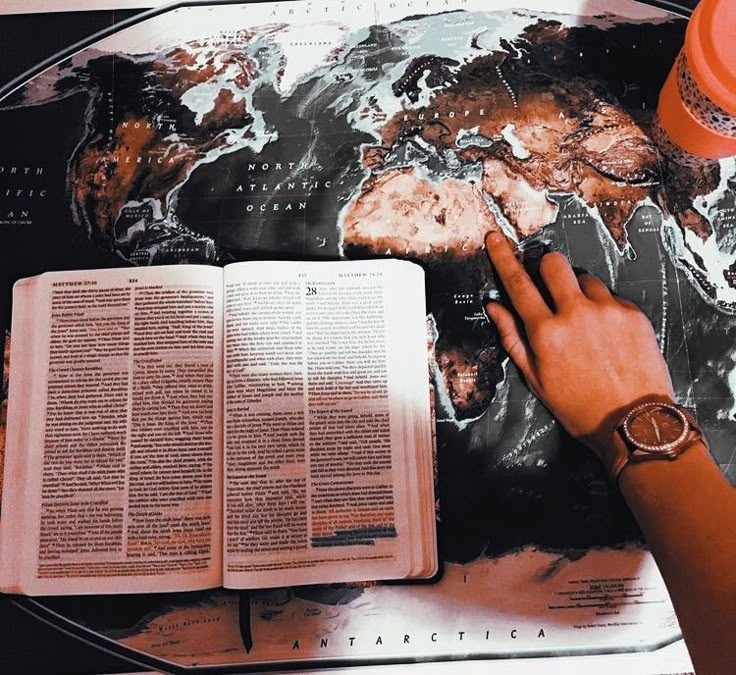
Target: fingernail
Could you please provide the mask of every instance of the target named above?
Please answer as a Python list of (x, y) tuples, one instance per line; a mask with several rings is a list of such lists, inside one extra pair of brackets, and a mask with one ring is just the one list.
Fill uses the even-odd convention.
[(502, 240), (506, 237), (502, 234), (500, 230), (492, 230), (488, 232), (487, 237), (490, 241), (497, 242)]

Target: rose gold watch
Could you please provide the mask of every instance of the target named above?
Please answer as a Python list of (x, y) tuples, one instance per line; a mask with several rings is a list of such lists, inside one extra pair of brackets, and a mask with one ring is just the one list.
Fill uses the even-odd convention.
[(611, 471), (612, 477), (616, 483), (621, 472), (629, 463), (660, 459), (674, 460), (699, 440), (705, 444), (705, 438), (696, 420), (687, 409), (677, 404), (657, 401), (650, 401), (637, 404), (628, 411), (614, 429), (612, 440), (616, 455), (613, 460)]

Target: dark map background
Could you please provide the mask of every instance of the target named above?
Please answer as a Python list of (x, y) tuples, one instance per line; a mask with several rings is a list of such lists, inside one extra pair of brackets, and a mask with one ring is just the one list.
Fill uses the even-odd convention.
[[(9, 325), (9, 290), (16, 278), (56, 269), (190, 261), (220, 264), (259, 257), (359, 257), (384, 254), (385, 237), (366, 234), (370, 218), (350, 218), (349, 201), (357, 209), (374, 198), (366, 170), (389, 176), (410, 165), (423, 167), (417, 190), (429, 189), (421, 180), (484, 180), (477, 167), (487, 160), (499, 161), (534, 186), (534, 178), (497, 139), (489, 150), (480, 143), (455, 161), (446, 159), (446, 137), (388, 119), (380, 142), (335, 113), (335, 104), (351, 86), (336, 78), (326, 90), (317, 79), (305, 79), (284, 99), (267, 83), (258, 87), (247, 105), (263, 113), (263, 126), (280, 132), (259, 154), (247, 146), (197, 167), (178, 193), (175, 212), (159, 220), (145, 198), (164, 195), (182, 174), (143, 172), (114, 182), (121, 173), (103, 166), (107, 180), (91, 179), (88, 160), (102, 155), (113, 147), (154, 154), (165, 151), (163, 132), (145, 140), (120, 135), (120, 123), (164, 109), (193, 152), (191, 161), (212, 150), (212, 138), (237, 120), (241, 130), (254, 123), (250, 110), (225, 99), (217, 117), (198, 121), (178, 101), (165, 75), (175, 73), (186, 57), (166, 52), (145, 59), (117, 56), (114, 79), (110, 79), (109, 55), (98, 55), (55, 76), (54, 88), (44, 98), (27, 88), (0, 100), (0, 165), (43, 166), (43, 177), (25, 177), (19, 184), (22, 191), (46, 189), (45, 198), (0, 199), (0, 210), (31, 208), (29, 222), (0, 225), (0, 328)], [(461, 248), (463, 232), (448, 232), (449, 251), (426, 252), (419, 246), (405, 256), (419, 261), (429, 273), (429, 309), (438, 328), (436, 379), (444, 383), (448, 396), (438, 402), (440, 540), (445, 560), (463, 561), (504, 554), (530, 544), (576, 557), (589, 547), (622, 545), (639, 537), (634, 522), (590, 455), (564, 435), (532, 397), (499, 351), (491, 326), (477, 315), (484, 297), (495, 292), (493, 280), (478, 248), (466, 256)], [(733, 394), (727, 382), (732, 367), (733, 319), (708, 296), (707, 276), (700, 286), (661, 235), (661, 207), (667, 204), (683, 229), (707, 227), (693, 215), (692, 201), (715, 188), (713, 175), (682, 176), (651, 161), (652, 148), (642, 141), (638, 164), (628, 177), (620, 165), (598, 166), (603, 193), (585, 194), (579, 182), (548, 192), (560, 210), (553, 222), (527, 239), (526, 256), (531, 265), (544, 247), (559, 248), (643, 307), (657, 329), (682, 402), (697, 406), (717, 459), (733, 482)], [(626, 116), (622, 128), (648, 130), (658, 89), (682, 41), (683, 21), (661, 24), (572, 29), (563, 39), (550, 39), (541, 31), (526, 37), (537, 70), (514, 60), (519, 44), (506, 43), (503, 64), (506, 79), (517, 92), (545, 91), (545, 60), (554, 49), (566, 65), (569, 82), (562, 106), (609, 104)], [(259, 199), (234, 192), (249, 162), (297, 162), (309, 155), (309, 180), (333, 186), (310, 189), (307, 213), (242, 218), (243, 206)], [(381, 64), (406, 58), (391, 27), (381, 27), (370, 36), (380, 46)], [(615, 197), (637, 201), (650, 199), (622, 229), (631, 213), (590, 213), (588, 207)], [(431, 69), (441, 90), (455, 94), (463, 81), (456, 70), (449, 72)], [(708, 224), (723, 241), (732, 237), (730, 218), (714, 215)], [(105, 25), (110, 15), (64, 18), (69, 27)], [(484, 78), (486, 93), (501, 111), (499, 82)], [(16, 36), (23, 21), (1, 19), (0, 30)], [(733, 213), (733, 190), (723, 192), (719, 213)], [(462, 389), (463, 370), (476, 368), (470, 393)], [(153, 77), (152, 94), (141, 95), (140, 81)], [(267, 177), (270, 185), (290, 178), (285, 170)], [(543, 158), (554, 165), (572, 159), (551, 153)], [(617, 244), (638, 252), (635, 260), (620, 255)], [(368, 163), (361, 142), (378, 150)], [(106, 96), (115, 86), (116, 105), (108, 107)], [(130, 206), (110, 206), (122, 193)], [(523, 105), (517, 117), (517, 133), (525, 122)], [(0, 174), (0, 188), (18, 185)], [(306, 196), (298, 191), (286, 196), (295, 203)], [(514, 226), (512, 207), (500, 213)], [(412, 109), (411, 81), (403, 93)], [(579, 156), (573, 160), (589, 167), (593, 159)], [(485, 137), (498, 139), (498, 127)]]

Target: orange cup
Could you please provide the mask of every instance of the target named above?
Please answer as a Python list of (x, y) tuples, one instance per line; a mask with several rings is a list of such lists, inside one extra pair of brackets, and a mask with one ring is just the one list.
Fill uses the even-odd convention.
[(691, 17), (686, 33), (685, 44), (667, 79), (660, 95), (658, 110), (659, 123), (671, 141), (681, 149), (692, 155), (709, 159), (720, 159), (736, 155), (736, 0), (702, 0)]

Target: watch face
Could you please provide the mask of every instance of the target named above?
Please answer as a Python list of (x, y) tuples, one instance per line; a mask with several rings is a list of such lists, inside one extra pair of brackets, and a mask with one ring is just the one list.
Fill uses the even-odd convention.
[(631, 411), (624, 422), (623, 429), (628, 440), (642, 450), (655, 453), (671, 451), (677, 447), (687, 438), (690, 426), (686, 417), (678, 408), (665, 404), (646, 404)]

